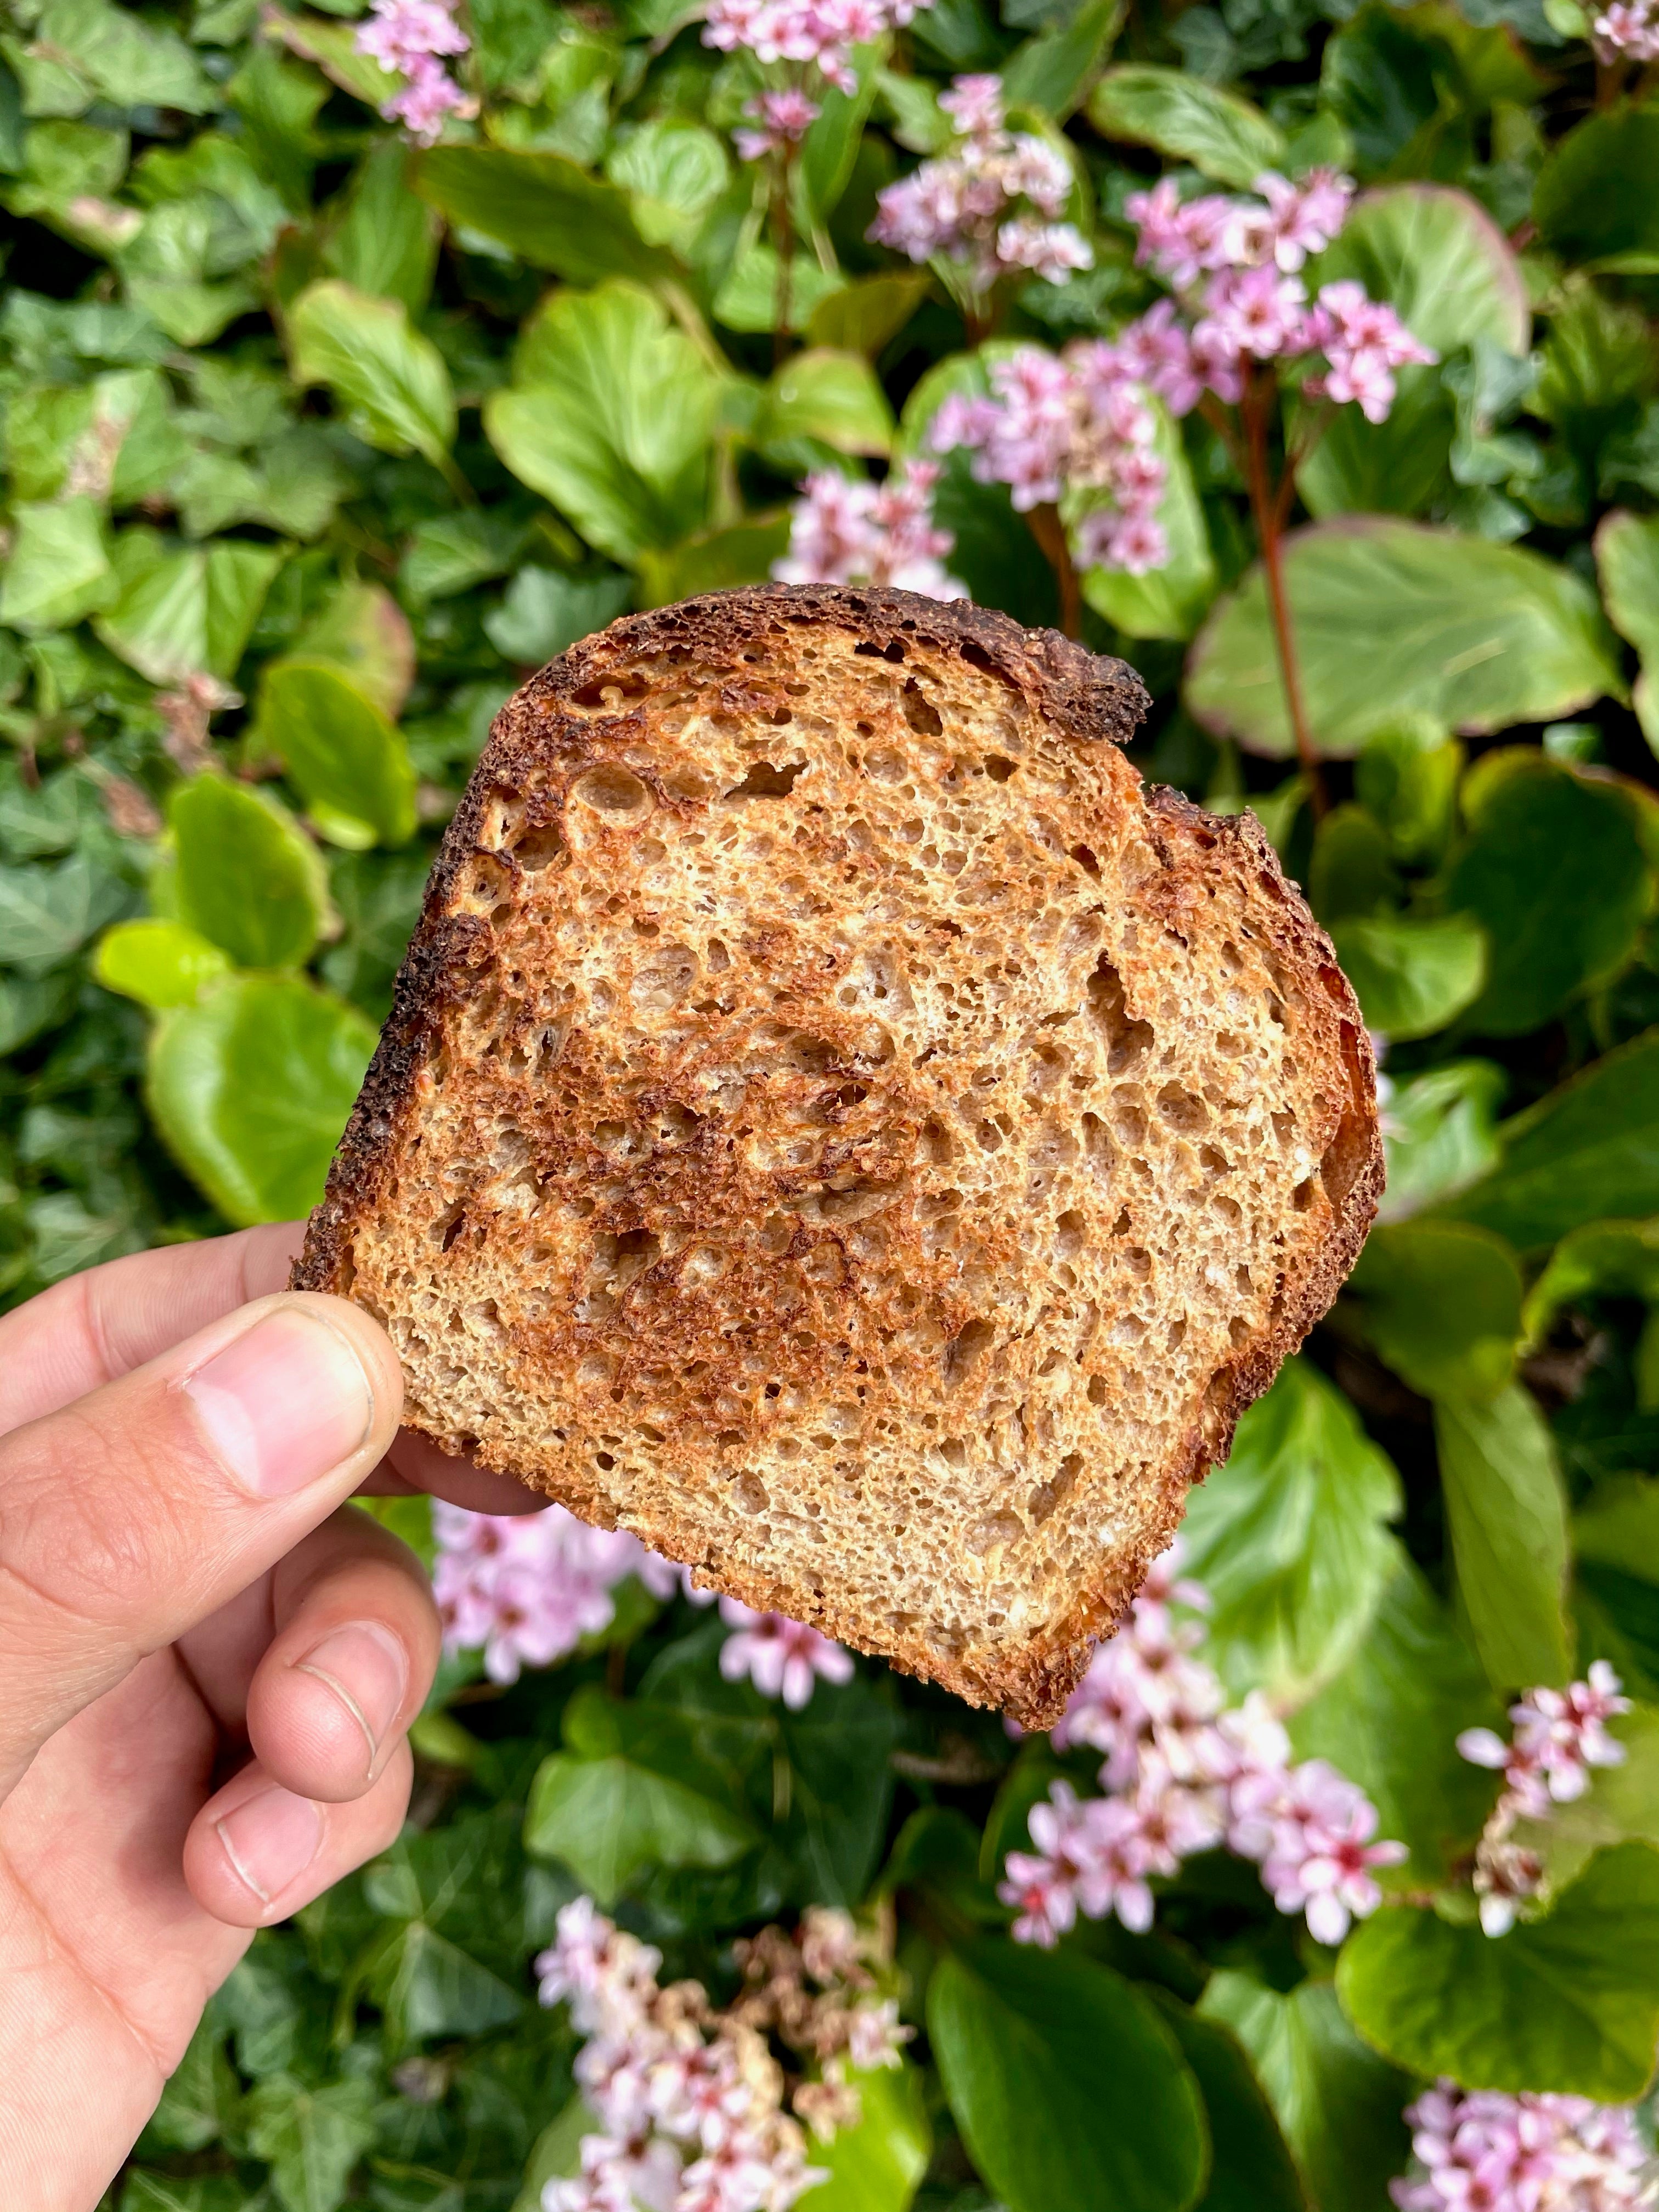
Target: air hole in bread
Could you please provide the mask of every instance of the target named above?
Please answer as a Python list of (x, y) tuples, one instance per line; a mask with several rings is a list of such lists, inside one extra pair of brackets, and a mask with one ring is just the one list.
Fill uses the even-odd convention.
[(1000, 784), (1006, 783), (1016, 771), (1017, 763), (1000, 756), (988, 756), (983, 762), (984, 772), (990, 780)]
[(568, 795), (573, 800), (617, 823), (642, 819), (651, 811), (653, 803), (649, 791), (639, 777), (617, 763), (604, 763), (581, 774), (572, 784)]
[(572, 703), (580, 708), (605, 709), (612, 713), (618, 712), (628, 701), (646, 698), (653, 689), (647, 679), (634, 671), (620, 671), (598, 677), (572, 694)]
[(993, 1345), (997, 1332), (994, 1322), (982, 1318), (974, 1318), (966, 1322), (951, 1342), (945, 1356), (945, 1378), (948, 1387), (956, 1388), (965, 1382)]
[(1137, 1064), (1155, 1042), (1155, 1032), (1151, 1023), (1132, 1018), (1127, 1012), (1123, 983), (1120, 973), (1107, 955), (1102, 953), (1088, 981), (1086, 994), (1088, 1015), (1106, 1043), (1108, 1073), (1114, 1076), (1127, 1073)]
[[(728, 800), (789, 797), (797, 779), (805, 772), (807, 763), (803, 760), (791, 761), (780, 766), (762, 759), (749, 769), (744, 778), (724, 794)], [(784, 720), (793, 719), (786, 715)]]
[(914, 678), (907, 679), (900, 697), (900, 704), (905, 720), (918, 734), (933, 737), (942, 736), (945, 726), (937, 709)]

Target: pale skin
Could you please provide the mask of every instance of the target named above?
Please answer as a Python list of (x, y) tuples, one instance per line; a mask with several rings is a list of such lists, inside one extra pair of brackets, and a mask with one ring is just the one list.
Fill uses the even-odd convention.
[(373, 1320), (343, 1300), (283, 1291), (301, 1231), (291, 1224), (135, 1256), (69, 1279), (0, 1321), (0, 2199), (9, 2212), (91, 2212), (154, 2106), (204, 2010), (259, 1927), (284, 1919), (397, 1837), (412, 1772), (406, 1733), (430, 1686), (441, 1637), (428, 1587), (412, 1553), (346, 1499), (423, 1488), (477, 1510), (517, 1512), (538, 1503), (517, 1485), (445, 1456), (398, 1427), (403, 1384), (392, 1346)]

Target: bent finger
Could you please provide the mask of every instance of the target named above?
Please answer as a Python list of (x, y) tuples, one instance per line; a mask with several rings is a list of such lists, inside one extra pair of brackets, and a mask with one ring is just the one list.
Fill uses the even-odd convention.
[(123, 1677), (140, 1656), (174, 1641), (266, 1571), (337, 1506), (386, 1451), (401, 1410), (402, 1376), (391, 1342), (371, 1317), (338, 1298), (288, 1292), (240, 1310), (132, 1374), (0, 1439), (0, 1795), (47, 1735)]
[(255, 1929), (286, 1918), (347, 1875), (390, 1846), (398, 1834), (407, 1807), (414, 1765), (407, 1744), (399, 1739), (378, 1778), (364, 1795), (343, 1803), (319, 1802), (283, 1788), (257, 1760), (239, 1772), (198, 1813), (185, 1839), (182, 1861), (186, 1883), (198, 1903), (216, 1918), (234, 1927)]
[(426, 1698), (437, 1663), (441, 1633), (430, 1589), (419, 1562), (407, 1547), (365, 1514), (343, 1508), (284, 1559), (272, 1579), (276, 1632), (255, 1672), (247, 1698), (248, 1736), (263, 1770), (289, 1792), (339, 1803), (364, 1795), (380, 1774)]
[(511, 1476), (478, 1467), (468, 1459), (448, 1454), (418, 1431), (401, 1429), (384, 1462), (361, 1487), (361, 1495), (430, 1495), (471, 1511), (499, 1516), (523, 1515), (544, 1510), (550, 1500)]

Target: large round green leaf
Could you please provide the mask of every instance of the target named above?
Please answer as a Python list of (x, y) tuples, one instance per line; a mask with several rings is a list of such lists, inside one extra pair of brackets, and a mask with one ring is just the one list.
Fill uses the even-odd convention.
[(827, 2145), (812, 2144), (811, 2162), (830, 2177), (798, 2200), (810, 2212), (906, 2212), (925, 2173), (933, 2142), (921, 2075), (912, 2065), (902, 2063), (898, 2068), (854, 2073), (851, 2078), (860, 2095), (862, 2115), (858, 2125), (838, 2131)]
[(1499, 1127), (1500, 1160), (1490, 1175), (1448, 1203), (1444, 1210), (1495, 1230), (1523, 1251), (1540, 1249), (1581, 1224), (1603, 1218), (1640, 1217), (1659, 1211), (1659, 1028), (1596, 1061), (1583, 1073)]
[(1547, 1917), (1492, 1940), (1473, 1921), (1453, 1924), (1425, 1910), (1386, 1908), (1353, 1932), (1339, 1961), (1338, 1990), (1348, 2015), (1372, 2046), (1417, 2075), (1449, 2077), (1468, 2088), (1575, 2094), (1613, 2102), (1640, 2096), (1653, 2073), (1659, 2029), (1659, 1856), (1640, 1843), (1600, 1852)]
[(176, 848), (175, 889), (179, 920), (223, 950), (242, 968), (270, 969), (298, 965), (308, 957), (328, 913), (326, 879), (320, 855), (283, 806), (267, 795), (216, 775), (204, 773), (177, 787), (167, 811)]
[[(1614, 646), (1592, 591), (1577, 575), (1528, 550), (1389, 518), (1352, 517), (1303, 529), (1285, 540), (1286, 582), (1309, 718), (1317, 747), (1328, 757), (1352, 757), (1374, 734), (1412, 711), (1472, 735), (1566, 714), (1622, 685)], [(1212, 612), (1189, 653), (1184, 697), (1204, 726), (1260, 754), (1285, 758), (1294, 752), (1260, 563)]]
[(1391, 1462), (1365, 1435), (1348, 1401), (1305, 1359), (1288, 1362), (1271, 1391), (1243, 1417), (1230, 1460), (1190, 1494), (1183, 1533), (1190, 1570), (1212, 1594), (1206, 1653), (1237, 1695), (1258, 1686), (1285, 1702), (1299, 1698), (1346, 1662), (1364, 1633), (1395, 1565), (1395, 1549), (1384, 1524), (1401, 1510), (1400, 1481)]
[(353, 1006), (296, 977), (240, 976), (212, 989), (197, 1005), (175, 1008), (160, 1018), (150, 1039), (147, 1091), (152, 1115), (175, 1158), (228, 1219), (239, 1225), (298, 1218), (319, 1202), (333, 1151), (357, 1095), (375, 1040), (374, 1028)]
[(156, 532), (130, 529), (117, 541), (114, 566), (121, 586), (119, 598), (94, 621), (96, 632), (108, 648), (155, 684), (175, 683), (204, 673), (227, 682), (234, 673), (266, 593), (285, 556), (282, 550), (228, 540), (203, 548), (167, 551)]
[(325, 384), (343, 404), (352, 427), (370, 443), (395, 454), (415, 450), (439, 467), (446, 464), (456, 429), (455, 400), (447, 368), (435, 345), (410, 325), (408, 310), (401, 301), (377, 298), (331, 278), (312, 285), (295, 301), (288, 315), (293, 374), (299, 384)]
[(1534, 190), (1534, 215), (1545, 244), (1573, 261), (1640, 274), (1659, 270), (1659, 107), (1622, 104), (1589, 117), (1560, 141), (1542, 166)]
[(643, 550), (678, 545), (707, 520), (711, 430), (719, 386), (700, 354), (653, 296), (635, 284), (613, 281), (589, 293), (558, 292), (529, 324), (520, 343), (514, 388), (492, 393), (485, 405), (485, 428), (502, 459), (520, 479), (554, 501), (595, 547), (629, 563)]
[(1073, 2212), (1110, 2206), (1114, 2212), (1182, 2212), (1198, 2202), (1209, 2166), (1209, 2142), (1201, 2096), (1170, 2030), (1146, 1997), (1120, 1976), (1079, 1957), (985, 1938), (951, 1953), (937, 1966), (927, 1990), (928, 2032), (951, 2109), (980, 2172), (1012, 2212)]
[(281, 760), (319, 827), (333, 842), (356, 848), (376, 842), (394, 846), (406, 842), (416, 828), (416, 773), (401, 733), (356, 684), (331, 662), (289, 658), (271, 664), (264, 675), (257, 726), (257, 740)]
[(1490, 956), (1485, 987), (1469, 1011), (1470, 1025), (1484, 1035), (1520, 1036), (1542, 1024), (1589, 984), (1618, 972), (1634, 950), (1648, 904), (1650, 874), (1634, 808), (1617, 787), (1586, 778), (1533, 748), (1511, 747), (1486, 757), (1465, 781), (1463, 797), (1471, 834), (1451, 863), (1447, 895), (1451, 905), (1484, 927)]
[(1413, 1389), (1428, 1396), (1492, 1397), (1510, 1380), (1522, 1334), (1522, 1277), (1515, 1254), (1503, 1240), (1471, 1224), (1429, 1219), (1379, 1227), (1370, 1236), (1351, 1283), (1364, 1298), (1366, 1334), (1383, 1360)]
[[(1364, 195), (1339, 236), (1310, 271), (1310, 290), (1334, 281), (1358, 280), (1371, 297), (1389, 302), (1414, 336), (1443, 356), (1482, 339), (1513, 356), (1526, 353), (1532, 319), (1519, 261), (1497, 225), (1473, 198), (1442, 185), (1411, 182)], [(1395, 401), (1386, 421), (1372, 425), (1353, 404), (1338, 409), (1319, 446), (1297, 472), (1298, 487), (1310, 511), (1322, 517), (1340, 512), (1422, 513), (1443, 484), (1455, 422), (1454, 407), (1434, 366), (1415, 365), (1399, 371)]]
[(548, 269), (575, 284), (594, 283), (611, 276), (672, 276), (679, 265), (667, 251), (647, 244), (635, 224), (628, 192), (591, 175), (576, 162), (558, 153), (459, 146), (435, 148), (418, 159), (416, 188), (451, 222), (497, 240), (534, 267)]
[(1463, 1613), (1490, 1681), (1501, 1690), (1565, 1681), (1571, 1669), (1564, 1600), (1568, 1554), (1566, 1508), (1552, 1433), (1533, 1396), (1512, 1382), (1486, 1401), (1447, 1395), (1435, 1404), (1435, 1428), (1446, 1521)]
[(1352, 915), (1330, 925), (1339, 957), (1358, 996), (1368, 1026), (1396, 1042), (1420, 1038), (1444, 1027), (1479, 996), (1486, 974), (1487, 957), (1484, 933), (1476, 922), (1461, 915), (1426, 919), (1390, 915)]
[(1109, 70), (1096, 85), (1086, 105), (1089, 119), (1106, 138), (1147, 145), (1176, 160), (1188, 161), (1207, 177), (1237, 189), (1249, 189), (1263, 172), (1281, 168), (1286, 155), (1283, 132), (1253, 103), (1188, 71), (1151, 64), (1127, 64)]

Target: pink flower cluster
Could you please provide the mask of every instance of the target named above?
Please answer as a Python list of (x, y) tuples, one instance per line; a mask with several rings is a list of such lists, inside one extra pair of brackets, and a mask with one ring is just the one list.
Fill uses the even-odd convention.
[[(574, 1650), (583, 1637), (605, 1631), (615, 1617), (613, 1589), (630, 1575), (639, 1577), (653, 1597), (664, 1601), (682, 1589), (695, 1604), (712, 1603), (713, 1593), (694, 1590), (684, 1570), (658, 1557), (629, 1534), (592, 1528), (557, 1505), (519, 1517), (481, 1515), (434, 1499), (431, 1511), (437, 1550), (433, 1578), (447, 1649), (483, 1649), (489, 1677), (503, 1684), (515, 1681), (523, 1666), (548, 1667)], [(721, 1601), (721, 1617), (730, 1631), (720, 1652), (720, 1669), (727, 1680), (750, 1679), (761, 1693), (799, 1710), (808, 1703), (818, 1679), (843, 1684), (854, 1672), (851, 1654), (816, 1630), (775, 1613), (757, 1613), (730, 1599)]]
[(728, 1680), (750, 1680), (763, 1697), (781, 1698), (790, 1711), (799, 1711), (809, 1703), (818, 1679), (839, 1685), (852, 1680), (854, 1670), (852, 1656), (843, 1647), (814, 1629), (775, 1612), (755, 1612), (735, 1599), (720, 1599), (720, 1617), (731, 1632), (720, 1649), (720, 1673)]
[(963, 447), (975, 453), (974, 473), (981, 482), (1006, 483), (1018, 511), (1084, 493), (1073, 532), (1079, 562), (1141, 574), (1162, 565), (1169, 554), (1158, 513), (1167, 471), (1155, 448), (1156, 422), (1141, 389), (1137, 366), (1120, 344), (1079, 339), (1058, 356), (1025, 346), (989, 367), (990, 397), (953, 395), (941, 405), (928, 434), (936, 451)]
[(816, 1908), (807, 1914), (798, 1945), (774, 1929), (742, 1949), (757, 1954), (745, 1995), (728, 2013), (715, 2012), (698, 1983), (658, 1986), (660, 1954), (615, 1926), (584, 1896), (560, 1911), (556, 1942), (535, 1961), (543, 2004), (568, 2002), (573, 2025), (588, 2039), (574, 2063), (575, 2080), (600, 2129), (580, 2142), (580, 2177), (548, 2183), (541, 2202), (550, 2212), (784, 2212), (826, 2175), (807, 2166), (804, 2129), (784, 2108), (785, 2078), (766, 2041), (769, 2031), (804, 2044), (820, 2063), (822, 2080), (797, 2087), (795, 2100), (822, 2137), (860, 2117), (856, 2091), (845, 2081), (842, 2053), (860, 2067), (896, 2066), (908, 2033), (863, 1962), (872, 1949), (848, 1916)]
[(931, 0), (711, 0), (702, 35), (704, 43), (724, 52), (745, 48), (764, 64), (815, 64), (830, 83), (850, 95), (858, 84), (851, 63), (852, 48), (879, 39), (887, 30), (909, 23), (919, 7), (931, 4)]
[(405, 78), (404, 87), (381, 110), (386, 119), (401, 123), (417, 143), (432, 144), (440, 136), (447, 117), (476, 112), (476, 105), (461, 90), (443, 66), (443, 59), (468, 52), (471, 40), (444, 0), (372, 0), (371, 18), (358, 29), (354, 41), (357, 51)]
[(1611, 0), (1611, 3), (1591, 20), (1590, 42), (1597, 59), (1606, 67), (1619, 62), (1650, 63), (1659, 59), (1659, 8), (1653, 0)]
[(515, 1681), (523, 1666), (548, 1666), (573, 1650), (582, 1637), (604, 1631), (614, 1618), (613, 1589), (630, 1575), (638, 1576), (654, 1596), (666, 1600), (679, 1586), (679, 1569), (655, 1556), (629, 1534), (591, 1528), (556, 1504), (525, 1516), (478, 1515), (434, 1499), (431, 1511), (437, 1547), (433, 1581), (447, 1647), (483, 1650), (489, 1678), (502, 1683)]
[(739, 128), (733, 132), (733, 143), (741, 160), (756, 161), (802, 139), (822, 110), (804, 91), (793, 87), (763, 91), (746, 105), (744, 112), (753, 118), (758, 127)]
[(1391, 307), (1370, 300), (1358, 283), (1346, 280), (1325, 285), (1312, 303), (1297, 271), (1341, 231), (1353, 193), (1351, 181), (1327, 170), (1315, 170), (1299, 185), (1271, 173), (1258, 179), (1258, 200), (1208, 194), (1183, 204), (1170, 178), (1125, 204), (1139, 233), (1138, 261), (1152, 266), (1176, 292), (1119, 334), (1116, 349), (1138, 377), (1178, 415), (1190, 411), (1207, 389), (1230, 405), (1242, 399), (1251, 363), (1323, 356), (1325, 368), (1304, 381), (1306, 393), (1340, 404), (1358, 404), (1370, 422), (1385, 420), (1394, 401), (1397, 368), (1438, 359), (1406, 329)]
[(790, 547), (771, 572), (781, 582), (883, 583), (942, 600), (965, 598), (965, 588), (947, 574), (942, 563), (955, 547), (952, 534), (933, 526), (930, 498), (940, 471), (937, 463), (915, 461), (896, 469), (881, 485), (824, 470), (807, 477), (792, 511)]
[(1464, 2091), (1443, 2080), (1406, 2110), (1416, 2160), (1413, 2173), (1390, 2183), (1390, 2193), (1400, 2212), (1631, 2212), (1653, 2203), (1656, 2188), (1650, 2154), (1629, 2110), (1572, 2096)]
[(1073, 187), (1069, 165), (1057, 150), (1038, 137), (1006, 130), (1000, 79), (994, 76), (959, 76), (939, 103), (957, 126), (952, 149), (878, 192), (878, 215), (867, 236), (921, 263), (939, 255), (956, 266), (970, 296), (981, 297), (1004, 273), (1030, 270), (1057, 284), (1073, 271), (1092, 266), (1092, 249), (1074, 226), (1059, 220)]
[(1537, 1892), (1543, 1871), (1537, 1856), (1510, 1840), (1517, 1819), (1547, 1819), (1553, 1803), (1574, 1802), (1589, 1787), (1591, 1768), (1620, 1765), (1626, 1759), (1626, 1747), (1607, 1731), (1607, 1720), (1631, 1710), (1619, 1676), (1606, 1661), (1595, 1661), (1586, 1678), (1559, 1690), (1544, 1686), (1532, 1690), (1509, 1710), (1514, 1734), (1508, 1742), (1490, 1729), (1464, 1730), (1456, 1739), (1458, 1751), (1470, 1763), (1504, 1772), (1504, 1786), (1478, 1846), (1474, 1874), (1482, 1925), (1488, 1936), (1502, 1936), (1514, 1925), (1521, 1903)]
[(1101, 1798), (1083, 1801), (1063, 1782), (1029, 1816), (1034, 1852), (1010, 1851), (999, 1896), (1018, 1909), (1014, 1938), (1050, 1947), (1077, 1917), (1113, 1915), (1137, 1933), (1151, 1926), (1154, 1908), (1149, 1878), (1175, 1875), (1183, 1857), (1222, 1844), (1257, 1863), (1280, 1911), (1303, 1914), (1316, 1940), (1334, 1945), (1382, 1900), (1372, 1870), (1405, 1859), (1403, 1844), (1374, 1841), (1379, 1816), (1363, 1792), (1322, 1759), (1291, 1765), (1289, 1740), (1257, 1692), (1229, 1711), (1220, 1680), (1200, 1656), (1202, 1625), (1176, 1620), (1172, 1605), (1203, 1611), (1208, 1598), (1200, 1585), (1178, 1578), (1178, 1547), (1157, 1565), (1133, 1603), (1130, 1625), (1099, 1650), (1052, 1738), (1057, 1749), (1082, 1745), (1103, 1753)]

